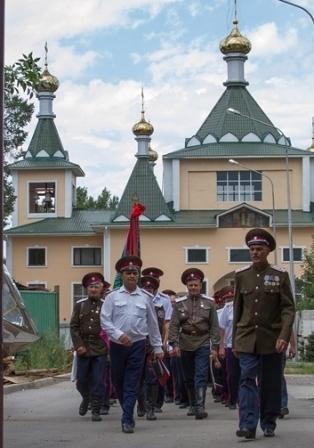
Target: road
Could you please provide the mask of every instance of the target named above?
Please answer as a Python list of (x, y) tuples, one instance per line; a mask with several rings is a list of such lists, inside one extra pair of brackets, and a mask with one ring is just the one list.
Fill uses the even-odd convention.
[[(90, 416), (80, 417), (77, 412), (80, 400), (73, 383), (64, 381), (37, 389), (24, 390), (5, 395), (5, 411), (4, 434), (5, 448), (122, 448), (126, 446), (130, 448), (146, 447), (151, 448), (230, 448), (248, 442), (236, 438), (235, 433), (237, 426), (237, 411), (231, 411), (217, 403), (213, 403), (209, 394), (207, 402), (208, 419), (200, 421), (186, 415), (186, 410), (182, 410), (173, 404), (165, 404), (163, 413), (158, 415), (158, 420), (153, 422), (138, 418), (136, 422), (136, 430), (134, 434), (122, 434), (120, 424), (120, 411), (119, 406), (112, 407), (108, 416), (104, 416), (102, 423), (91, 422)], [(268, 447), (277, 448), (308, 448), (313, 446), (314, 435), (314, 399), (303, 399), (309, 397), (314, 398), (314, 385), (299, 384), (298, 380), (289, 386), (289, 400), (290, 416), (278, 422), (276, 437), (272, 439), (265, 439), (259, 429), (256, 442), (259, 448)]]

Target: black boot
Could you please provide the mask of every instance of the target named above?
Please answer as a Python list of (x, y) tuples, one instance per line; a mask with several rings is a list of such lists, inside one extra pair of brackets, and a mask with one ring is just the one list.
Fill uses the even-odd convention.
[(206, 387), (202, 387), (200, 388), (196, 388), (196, 398), (195, 415), (195, 419), (202, 419), (207, 418), (208, 414), (205, 410), (205, 409)]
[(152, 421), (156, 420), (157, 418), (155, 414), (156, 400), (157, 402), (158, 392), (158, 384), (156, 385), (151, 385), (147, 386), (146, 407), (146, 419)]
[(187, 414), (187, 416), (194, 416), (195, 414), (195, 408), (196, 402), (195, 391), (194, 387), (187, 387), (187, 392), (189, 403), (189, 408)]
[(79, 415), (83, 416), (87, 413), (89, 404), (89, 398), (84, 397), (79, 407)]
[(100, 409), (101, 405), (100, 401), (96, 400), (92, 400), (92, 404), (91, 402), (92, 408), (92, 421), (99, 422), (97, 421), (102, 421), (102, 419), (100, 415)]

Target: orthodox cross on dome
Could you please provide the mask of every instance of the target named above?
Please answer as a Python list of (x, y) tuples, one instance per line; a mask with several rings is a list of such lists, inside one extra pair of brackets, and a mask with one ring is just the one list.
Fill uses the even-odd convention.
[(45, 43), (45, 48), (44, 46), (45, 52), (45, 65), (47, 69), (48, 66), (48, 49), (47, 40)]

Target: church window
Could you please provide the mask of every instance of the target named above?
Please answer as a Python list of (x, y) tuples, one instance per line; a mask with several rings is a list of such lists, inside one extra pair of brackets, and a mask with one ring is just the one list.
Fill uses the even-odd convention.
[(99, 247), (77, 247), (73, 248), (73, 265), (76, 266), (97, 266), (101, 265), (101, 248)]
[(55, 182), (29, 182), (29, 213), (35, 214), (38, 213), (42, 214), (45, 213), (55, 213), (56, 209), (55, 210), (56, 202), (55, 204), (56, 194), (56, 187)]
[(206, 248), (187, 248), (186, 251), (186, 263), (203, 264), (208, 263), (208, 249)]
[(34, 267), (47, 266), (47, 252), (46, 248), (41, 248), (37, 247), (35, 248), (28, 248), (27, 251), (27, 266)]
[[(294, 248), (293, 249), (293, 261), (298, 262), (299, 262), (303, 261), (304, 257), (304, 249), (301, 247), (296, 247)], [(283, 247), (282, 250), (282, 261), (285, 262), (289, 262), (290, 260), (290, 252), (288, 247)]]
[(232, 263), (246, 263), (251, 261), (249, 250), (248, 248), (230, 248), (229, 251), (229, 262)]
[(217, 201), (262, 201), (262, 175), (251, 171), (221, 171), (217, 173)]
[(266, 215), (258, 213), (255, 211), (243, 206), (232, 212), (219, 216), (219, 228), (225, 228), (254, 227), (269, 227), (270, 223), (270, 218)]

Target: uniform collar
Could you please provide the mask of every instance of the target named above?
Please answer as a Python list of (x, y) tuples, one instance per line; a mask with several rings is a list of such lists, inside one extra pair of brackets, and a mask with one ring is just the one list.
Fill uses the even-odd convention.
[(265, 271), (265, 270), (271, 265), (267, 262), (262, 265), (256, 264), (252, 264), (252, 266), (253, 270), (259, 273), (261, 273)]
[(126, 294), (135, 295), (139, 295), (141, 291), (139, 287), (137, 286), (135, 290), (133, 292), (129, 292), (125, 287), (126, 286), (122, 285), (119, 290), (119, 292), (128, 293)]

